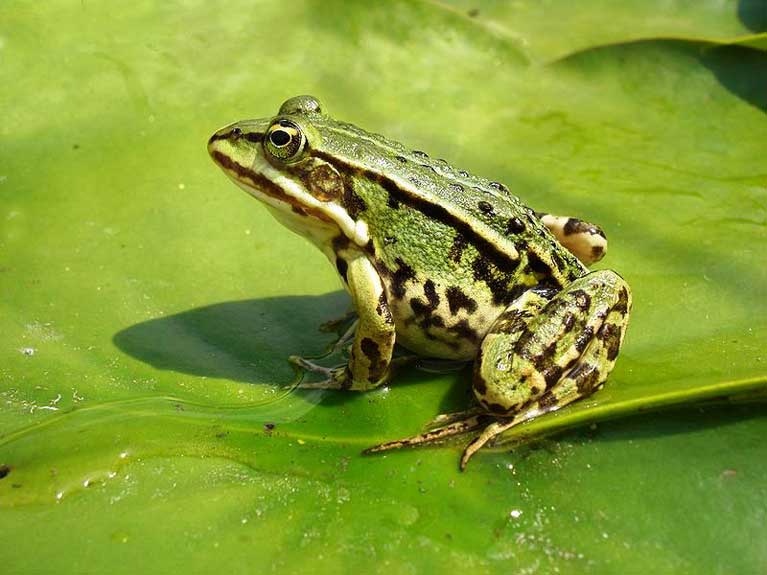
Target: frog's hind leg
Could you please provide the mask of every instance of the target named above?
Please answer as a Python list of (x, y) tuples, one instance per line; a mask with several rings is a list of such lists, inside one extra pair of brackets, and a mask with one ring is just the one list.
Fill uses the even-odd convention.
[(588, 266), (602, 259), (607, 251), (607, 241), (604, 233), (598, 226), (576, 218), (558, 216), (546, 213), (536, 212), (536, 215), (541, 221), (554, 235), (560, 243), (583, 263)]
[(602, 386), (613, 367), (625, 334), (631, 302), (630, 291), (625, 281), (612, 271), (601, 270), (579, 278), (549, 301), (535, 317), (525, 320), (514, 313), (513, 306), (503, 314), (486, 336), (476, 363), (473, 386), (475, 394), (481, 405), (500, 419), (491, 424), (466, 448), (461, 463), (462, 468), (481, 447), (508, 429), (525, 421), (557, 409), (589, 394)]

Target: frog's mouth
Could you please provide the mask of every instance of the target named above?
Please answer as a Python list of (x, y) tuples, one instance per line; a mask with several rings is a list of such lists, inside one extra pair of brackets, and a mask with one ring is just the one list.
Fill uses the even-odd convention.
[(244, 190), (267, 205), (274, 212), (293, 216), (294, 221), (289, 227), (298, 230), (302, 228), (331, 227), (336, 230), (341, 229), (345, 235), (360, 245), (364, 245), (368, 241), (366, 224), (354, 221), (343, 207), (333, 202), (322, 202), (310, 194), (300, 180), (293, 179), (272, 165), (263, 155), (260, 150), (263, 133), (238, 131), (236, 136), (231, 126), (217, 132), (208, 140), (208, 152), (213, 160), (231, 180)]
[(211, 156), (215, 162), (233, 181), (250, 194), (278, 209), (288, 208), (299, 216), (307, 216), (311, 215), (321, 220), (330, 221), (328, 217), (323, 213), (303, 205), (297, 200), (285, 192), (285, 190), (265, 176), (240, 164), (234, 159), (222, 152), (214, 149), (210, 151)]

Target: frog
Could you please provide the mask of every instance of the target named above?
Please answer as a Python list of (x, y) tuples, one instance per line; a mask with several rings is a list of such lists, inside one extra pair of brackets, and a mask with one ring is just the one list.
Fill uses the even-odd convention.
[(305, 94), (285, 100), (275, 116), (234, 122), (214, 132), (206, 146), (213, 161), (235, 185), (262, 202), (280, 223), (316, 246), (328, 259), (349, 294), (356, 316), (344, 365), (329, 367), (293, 355), (290, 360), (303, 368), (320, 374), (321, 380), (301, 383), (301, 387), (363, 392), (389, 384), (399, 366), (394, 344), (416, 357), (472, 363), (471, 378), (474, 406), (463, 412), (439, 416), (427, 432), (369, 447), (365, 454), (441, 441), (456, 434), (475, 433), (459, 460), (462, 470), (475, 453), (516, 425), (553, 412), (600, 389), (613, 368), (624, 340), (632, 303), (630, 285), (612, 269), (588, 269), (606, 254), (607, 240), (601, 228), (584, 220), (532, 210), (504, 184), (484, 178), (327, 114), (319, 99)]

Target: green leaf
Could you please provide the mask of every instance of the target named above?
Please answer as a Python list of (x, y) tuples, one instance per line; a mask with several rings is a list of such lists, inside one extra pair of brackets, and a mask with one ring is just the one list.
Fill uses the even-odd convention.
[[(0, 168), (0, 516), (5, 526), (0, 549), (7, 572), (331, 572), (359, 570), (392, 573), (445, 571), (603, 573), (642, 571), (662, 573), (757, 573), (767, 562), (765, 507), (767, 350), (767, 269), (763, 253), (767, 227), (767, 57), (759, 2), (678, 2), (566, 3), (319, 2), (203, 4), (6, 4), (0, 10), (1, 141)], [(456, 470), (460, 444), (362, 458), (366, 446), (419, 431), (434, 415), (466, 406), (470, 396), (467, 371), (439, 375), (406, 369), (390, 387), (365, 394), (290, 391), (296, 376), (286, 356), (323, 354), (335, 337), (317, 329), (349, 308), (331, 265), (224, 178), (206, 155), (205, 142), (214, 129), (237, 118), (270, 116), (284, 99), (301, 92), (319, 96), (331, 114), (450, 160), (465, 169), (508, 183), (531, 207), (599, 222), (611, 241), (603, 266), (620, 272), (633, 288), (635, 307), (624, 350), (605, 389), (591, 398), (512, 431), (511, 442), (579, 428), (531, 443), (481, 452), (463, 474)]]

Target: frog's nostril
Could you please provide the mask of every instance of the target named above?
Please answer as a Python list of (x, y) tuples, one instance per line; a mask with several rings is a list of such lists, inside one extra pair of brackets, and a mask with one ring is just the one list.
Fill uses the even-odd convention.
[(230, 134), (233, 139), (237, 139), (241, 137), (242, 136), (242, 132), (241, 128), (237, 127), (235, 127), (231, 130)]

